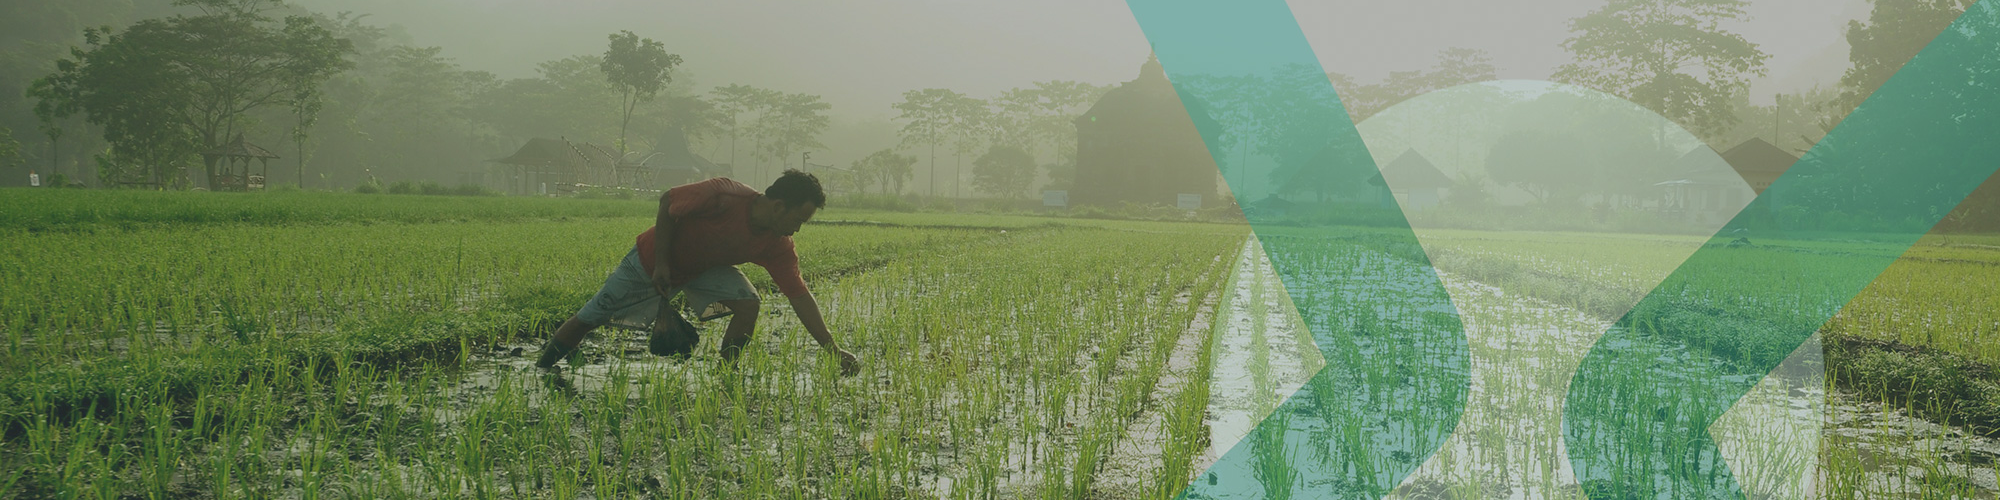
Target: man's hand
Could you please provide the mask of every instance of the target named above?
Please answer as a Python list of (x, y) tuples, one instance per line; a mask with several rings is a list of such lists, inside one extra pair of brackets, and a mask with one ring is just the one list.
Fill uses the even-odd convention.
[(651, 282), (658, 293), (665, 297), (670, 289), (671, 272), (667, 264), (662, 260), (651, 273)]
[(857, 357), (853, 354), (837, 347), (833, 347), (828, 350), (839, 356), (842, 372), (842, 376), (853, 376), (859, 373), (860, 369), (860, 364)]

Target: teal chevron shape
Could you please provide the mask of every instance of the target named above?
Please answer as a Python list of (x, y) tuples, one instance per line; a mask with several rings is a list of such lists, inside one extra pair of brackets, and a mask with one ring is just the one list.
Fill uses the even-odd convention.
[[(1245, 211), (1253, 231), (1327, 363), (1299, 392), (1286, 399), (1242, 441), (1224, 453), (1204, 476), (1181, 492), (1181, 498), (1380, 498), (1438, 450), (1459, 422), (1467, 394), (1468, 347), (1457, 312), (1401, 211), (1394, 205), (1386, 186), (1368, 181), (1379, 171), (1284, 0), (1237, 1), (1132, 0), (1128, 3), (1236, 198), (1247, 206), (1271, 208)], [(1280, 225), (1278, 207), (1254, 203), (1280, 192), (1316, 200), (1311, 213), (1284, 213), (1286, 220), (1313, 219), (1310, 226)], [(1259, 144), (1256, 155), (1243, 154), (1246, 138)], [(1217, 366), (1216, 370), (1242, 370), (1246, 367)]]
[[(1745, 498), (1708, 432), (1709, 426), (1980, 184), (2000, 166), (2000, 14), (2000, 4), (1987, 0), (1972, 6), (1778, 180), (1626, 314), (1593, 347), (1572, 379), (1565, 409), (1565, 442), (1573, 469), (1591, 499)], [(1727, 244), (1740, 234), (1755, 235), (1751, 247)]]

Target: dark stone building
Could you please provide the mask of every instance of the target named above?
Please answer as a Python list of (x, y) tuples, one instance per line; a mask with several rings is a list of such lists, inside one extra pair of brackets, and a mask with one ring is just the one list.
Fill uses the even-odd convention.
[(1175, 206), (1180, 194), (1200, 194), (1203, 206), (1216, 206), (1218, 169), (1205, 144), (1205, 139), (1196, 126), (1196, 120), (1202, 121), (1204, 130), (1217, 130), (1205, 106), (1198, 102), (1186, 107), (1169, 82), (1156, 58), (1149, 57), (1137, 78), (1109, 91), (1076, 121), (1078, 137), (1075, 183), (1069, 195), (1072, 203), (1115, 206), (1126, 202)]

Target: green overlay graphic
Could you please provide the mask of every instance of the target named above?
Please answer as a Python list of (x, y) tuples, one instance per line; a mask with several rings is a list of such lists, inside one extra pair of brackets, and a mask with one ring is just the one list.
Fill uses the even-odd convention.
[[(1712, 152), (1671, 122), (1614, 96), (1542, 82), (1492, 82), (1443, 90), (1394, 106), (1356, 127), (1284, 1), (1131, 0), (1127, 1), (1326, 364), (1182, 492), (1182, 498), (1382, 498), (1416, 476), (1435, 455), (1455, 454), (1453, 467), (1485, 473), (1527, 470), (1595, 498), (1747, 498), (1739, 473), (1750, 464), (1724, 452), (1711, 428), (1789, 359), (1818, 371), (1815, 331), (2000, 166), (2000, 4), (1978, 2), (1759, 195)], [(1545, 331), (1501, 335), (1525, 306), (1486, 307), (1504, 293), (1457, 285), (1431, 264), (1445, 257), (1474, 259), (1454, 242), (1435, 193), (1397, 171), (1448, 149), (1424, 138), (1449, 133), (1454, 116), (1496, 116), (1484, 164), (1545, 157), (1592, 186), (1636, 179), (1637, 164), (1686, 176), (1635, 185), (1673, 194), (1646, 209), (1673, 217), (1670, 223), (1628, 223), (1620, 235), (1575, 237), (1686, 247), (1651, 257), (1660, 274), (1628, 278), (1650, 292), (1617, 298), (1595, 290), (1574, 291), (1579, 309), (1605, 317), (1587, 336), (1567, 336), (1569, 354), (1519, 350), (1514, 340), (1559, 338)], [(1502, 420), (1506, 386), (1550, 392), (1543, 419), (1548, 429), (1510, 434), (1550, 437), (1528, 444), (1479, 441)], [(1549, 464), (1524, 469), (1480, 453), (1509, 447), (1533, 448), (1527, 459)], [(1572, 213), (1549, 212), (1481, 224), (1532, 227), (1539, 217), (1590, 216), (1581, 203)], [(1459, 172), (1451, 182), (1459, 188), (1508, 189), (1500, 183)], [(1526, 241), (1555, 260), (1575, 256), (1567, 242)], [(1534, 129), (1536, 114), (1575, 118), (1568, 129)], [(1602, 194), (1603, 204), (1632, 203), (1624, 194)], [(1515, 493), (1550, 497), (1552, 491), (1529, 489)], [(1776, 439), (1750, 446), (1783, 447)]]

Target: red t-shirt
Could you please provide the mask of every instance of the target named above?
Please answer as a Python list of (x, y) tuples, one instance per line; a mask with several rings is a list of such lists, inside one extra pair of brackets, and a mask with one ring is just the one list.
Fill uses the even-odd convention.
[[(798, 259), (791, 237), (778, 235), (758, 236), (752, 234), (749, 220), (750, 204), (760, 193), (746, 185), (727, 178), (715, 178), (668, 189), (668, 216), (674, 219), (675, 229), (671, 242), (670, 256), (671, 286), (683, 285), (705, 271), (716, 267), (755, 263), (767, 271), (780, 291), (788, 297), (802, 296), (808, 291), (799, 269)], [(636, 247), (645, 269), (650, 274), (655, 267), (653, 227), (637, 236)]]

